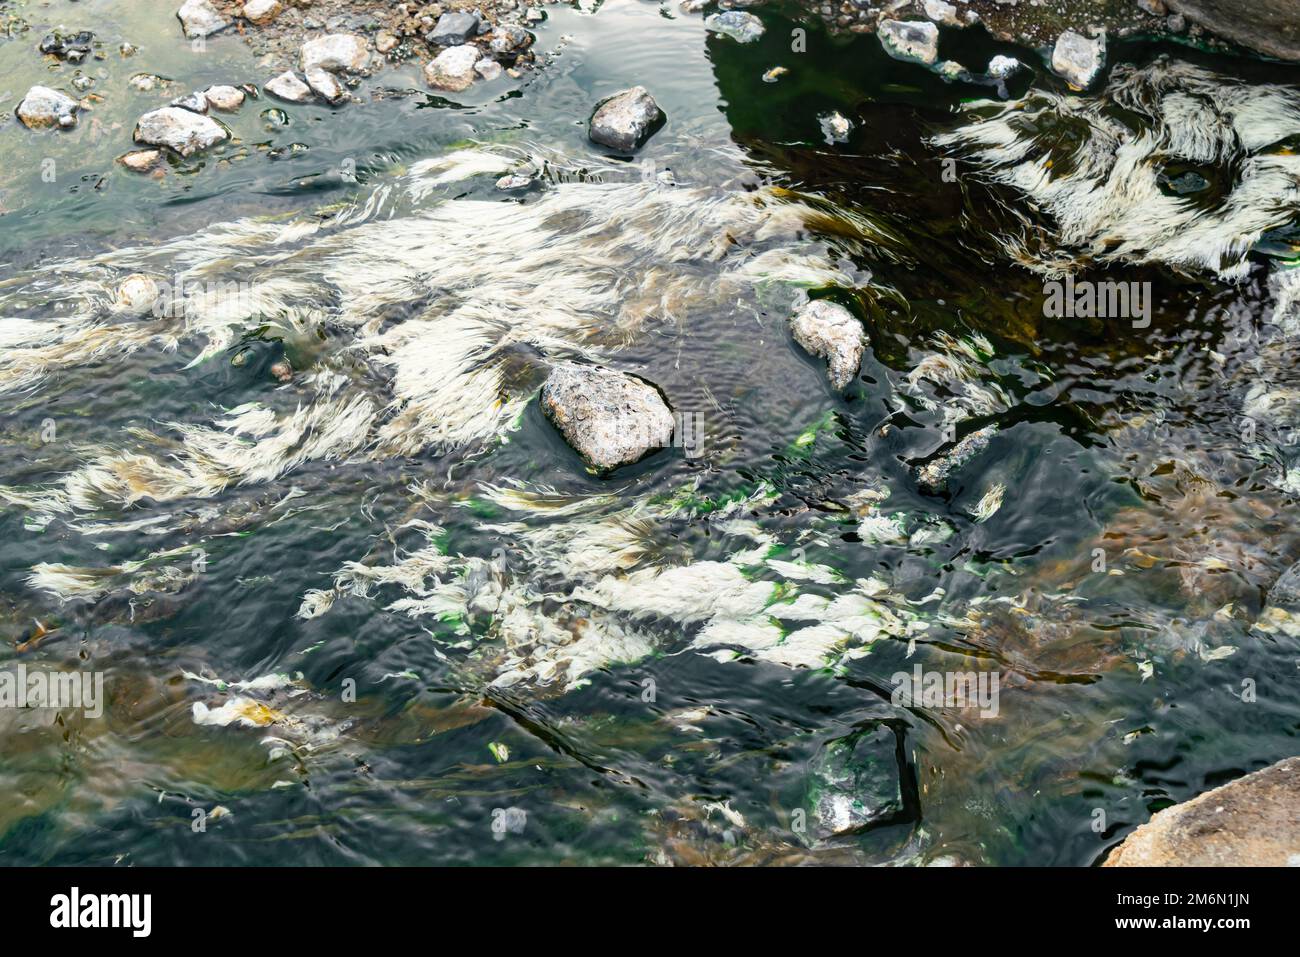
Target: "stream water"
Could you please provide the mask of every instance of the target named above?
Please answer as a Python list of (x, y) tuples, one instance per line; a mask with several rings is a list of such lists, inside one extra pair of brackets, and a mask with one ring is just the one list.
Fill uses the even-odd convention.
[[(1089, 95), (1068, 91), (1035, 54), (972, 31), (944, 31), (941, 54), (976, 70), (998, 53), (1028, 64), (1001, 89), (888, 58), (874, 37), (834, 38), (776, 6), (755, 9), (767, 31), (753, 44), (705, 32), (701, 17), (640, 0), (546, 9), (537, 71), (441, 97), (426, 90), (416, 63), (384, 68), (342, 109), (251, 100), (227, 118), (233, 142), (147, 177), (117, 167), (135, 118), (165, 97), (127, 86), (140, 70), (177, 79), (176, 91), (270, 77), (236, 36), (217, 36), (198, 54), (179, 36), (171, 0), (51, 4), (51, 21), (94, 30), (110, 55), (82, 66), (104, 99), (69, 133), (0, 126), (0, 654), (6, 666), (103, 674), (104, 713), (0, 708), (0, 861), (9, 864), (945, 863), (1090, 865), (1154, 811), (1297, 752), (1300, 649), (1285, 625), (1259, 627), (1270, 587), (1300, 555), (1294, 264), (1300, 235), (1300, 69), (1165, 44), (1112, 43), (1108, 78)], [(599, 361), (653, 381), (697, 438), (604, 477), (589, 472), (538, 410), (535, 393), (554, 358)], [(807, 296), (834, 298), (859, 316), (871, 340), (857, 380), (841, 393), (789, 336), (788, 317)], [(585, 123), (598, 99), (640, 82), (669, 119), (631, 161), (588, 142)], [(1149, 320), (1047, 316), (1047, 282), (1149, 283)], [(42, 25), (0, 43), (5, 110), (33, 83), (65, 86), (78, 67), (44, 63), (34, 49)], [(899, 701), (895, 675), (997, 675), (993, 702)], [(122, 280), (144, 273), (183, 292), (174, 315), (141, 317), (114, 305)], [(988, 444), (934, 488), (918, 474), (977, 432)], [(852, 127), (830, 143), (821, 120), (838, 112)], [(509, 193), (494, 184), (522, 167), (533, 182)]]

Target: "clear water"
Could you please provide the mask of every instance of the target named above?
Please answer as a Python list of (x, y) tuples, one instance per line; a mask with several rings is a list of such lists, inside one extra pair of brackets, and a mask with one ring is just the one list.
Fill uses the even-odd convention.
[[(703, 413), (704, 455), (669, 448), (608, 478), (590, 474), (530, 402), (505, 438), (411, 453), (310, 458), (270, 480), (237, 482), (213, 494), (60, 513), (9, 503), (0, 510), (0, 628), (6, 665), (102, 671), (109, 701), (102, 719), (67, 711), (0, 711), (0, 859), (8, 864), (875, 863), (1091, 864), (1154, 810), (1294, 753), (1300, 721), (1296, 641), (1251, 630), (1271, 584), (1300, 554), (1293, 495), (1273, 482), (1279, 466), (1240, 436), (1242, 398), (1261, 377), (1259, 329), (1276, 304), (1267, 276), (1293, 254), (1281, 233), (1243, 282), (1124, 263), (1088, 275), (1153, 283), (1153, 322), (1145, 329), (1042, 317), (1042, 278), (1007, 259), (993, 239), (1026, 200), (970, 174), (948, 183), (931, 137), (956, 126), (968, 101), (995, 93), (988, 85), (952, 83), (883, 55), (875, 38), (834, 39), (809, 26), (808, 53), (790, 52), (791, 19), (764, 8), (765, 37), (748, 46), (705, 33), (699, 17), (632, 0), (584, 11), (554, 6), (537, 36), (547, 66), (515, 86), (480, 84), (451, 100), (426, 93), (416, 65), (387, 68), (360, 88), (368, 102), (341, 109), (283, 106), (290, 124), (267, 128), (265, 98), (227, 119), (237, 141), (152, 180), (114, 167), (135, 118), (162, 97), (127, 91), (126, 78), (142, 69), (179, 79), (177, 93), (213, 82), (261, 81), (266, 71), (235, 38), (216, 38), (197, 56), (172, 28), (172, 0), (60, 6), (68, 26), (93, 26), (110, 56), (87, 67), (106, 99), (71, 134), (29, 134), (14, 121), (0, 129), (0, 290), (27, 319), (65, 314), (67, 297), (33, 277), (42, 265), (163, 244), (247, 216), (310, 223), (403, 179), (417, 162), (477, 143), (564, 156), (568, 168), (521, 198), (502, 195), (487, 174), (440, 186), (439, 203), (537, 204), (563, 181), (641, 179), (642, 167), (604, 159), (585, 139), (591, 104), (636, 82), (650, 87), (670, 120), (637, 157), (682, 185), (743, 192), (773, 185), (822, 200), (833, 213), (795, 239), (862, 285), (838, 296), (862, 315), (871, 343), (857, 383), (839, 395), (785, 328), (800, 284), (768, 282), (721, 294), (719, 267), (702, 258), (682, 264), (699, 294), (650, 304), (639, 331), (585, 330), (585, 346), (658, 384), (678, 409)], [(690, 504), (648, 531), (639, 567), (721, 560), (738, 546), (709, 514), (730, 500), (773, 541), (773, 555), (830, 566), (843, 580), (780, 587), (834, 599), (863, 577), (887, 582), (896, 607), (929, 627), (886, 636), (825, 668), (790, 668), (744, 655), (724, 661), (691, 648), (699, 623), (640, 618), (651, 653), (594, 669), (580, 687), (526, 681), (502, 688), (501, 624), (491, 615), (414, 617), (386, 607), (409, 593), (385, 584), (305, 620), (299, 606), (349, 561), (383, 566), (427, 544), (412, 519), (436, 524), (442, 553), (498, 561), (503, 577), (550, 591), (547, 612), (572, 626), (582, 610), (556, 610), (577, 583), (537, 565), (525, 545), (573, 516), (509, 512), (483, 490), (512, 480), (572, 499), (609, 495), (578, 522), (689, 493)], [(0, 486), (50, 490), (104, 450), (185, 456), (174, 422), (207, 427), (226, 410), (256, 400), (286, 415), (313, 397), (268, 372), (286, 354), (299, 370), (348, 367), (351, 337), (326, 311), (313, 335), (248, 323), (233, 345), (191, 368), (202, 337), (54, 368), (39, 384), (4, 394)], [(898, 403), (900, 384), (944, 334), (986, 337), (994, 352), (978, 374), (1006, 394), (1006, 407), (960, 427), (998, 423), (990, 449), (959, 470), (943, 495), (920, 489), (913, 468), (946, 447), (940, 410)], [(819, 839), (791, 825), (809, 798), (823, 746), (881, 721), (899, 737), (901, 811), (859, 834)], [(132, 588), (139, 575), (122, 572), (95, 595), (63, 601), (28, 580), (41, 562), (98, 570), (189, 547), (207, 560), (180, 588)], [(893, 705), (891, 675), (913, 668), (999, 671), (999, 716)], [(266, 696), (291, 719), (259, 727), (197, 725), (191, 709), (231, 698), (185, 672), (234, 681), (300, 671), (303, 694)], [(950, 525), (946, 541), (913, 546), (864, 542), (846, 500), (869, 484), (891, 489), (885, 511)], [(1112, 58), (1142, 66), (1167, 55), (1254, 84), (1300, 82), (1296, 69), (1137, 42), (1113, 46)], [(73, 66), (47, 67), (33, 51), (40, 29), (0, 44), (6, 108), (33, 82), (68, 82)], [(1014, 95), (1054, 84), (1033, 54), (977, 35), (944, 34), (944, 54), (972, 64), (1005, 52), (1035, 65), (1011, 84)], [(527, 399), (545, 373), (544, 348), (521, 347), (505, 391)], [(383, 321), (438, 321), (437, 269), (406, 311)], [(826, 144), (817, 117), (837, 109), (855, 124), (847, 143)], [(994, 483), (1007, 486), (1001, 509), (981, 522), (970, 511)], [(392, 385), (371, 366), (353, 384), (387, 402)], [(413, 217), (421, 203), (398, 199), (384, 216)], [(196, 833), (193, 810), (230, 810)], [(193, 550), (150, 566), (192, 570)], [(1091, 571), (1097, 546), (1120, 575)], [(131, 60), (114, 52), (122, 38), (141, 47)], [(629, 275), (655, 266), (631, 251)], [(220, 268), (244, 277), (237, 255)]]

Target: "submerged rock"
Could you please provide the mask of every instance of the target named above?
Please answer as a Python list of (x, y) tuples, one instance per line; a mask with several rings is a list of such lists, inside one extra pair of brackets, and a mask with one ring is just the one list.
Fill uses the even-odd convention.
[(1264, 607), (1254, 625), (1256, 630), (1270, 634), (1282, 634), (1292, 637), (1300, 637), (1300, 561), (1287, 569), (1269, 590)]
[(461, 45), (477, 35), (480, 22), (479, 14), (473, 10), (462, 12), (447, 12), (442, 14), (433, 30), (426, 37), (430, 43), (441, 46), (452, 46)]
[(84, 31), (71, 35), (65, 35), (56, 31), (43, 38), (38, 47), (41, 53), (74, 63), (80, 63), (93, 51), (94, 35), (91, 31)]
[(930, 20), (950, 26), (963, 26), (967, 23), (962, 19), (954, 5), (943, 0), (924, 0), (923, 7), (925, 14)]
[(177, 107), (170, 106), (144, 114), (138, 119), (134, 134), (135, 142), (156, 146), (166, 146), (187, 157), (229, 138), (229, 133), (218, 123), (209, 117)]
[(588, 464), (600, 470), (609, 470), (638, 461), (651, 451), (670, 444), (674, 429), (673, 415), (657, 389), (643, 380), (627, 374), (597, 366), (564, 363), (555, 366), (542, 387), (540, 401), (543, 412)]
[(996, 426), (989, 425), (966, 436), (947, 453), (917, 470), (918, 481), (924, 490), (931, 492), (942, 491), (946, 486), (948, 479), (952, 473), (987, 448), (997, 430)]
[(182, 24), (185, 36), (192, 39), (207, 37), (230, 26), (230, 22), (222, 16), (208, 0), (186, 0), (176, 14)]
[(765, 28), (761, 20), (752, 14), (734, 10), (730, 10), (725, 12), (711, 15), (705, 18), (704, 24), (707, 30), (730, 37), (741, 43), (748, 43), (757, 40), (764, 32)]
[(1106, 48), (1104, 34), (1093, 40), (1073, 31), (1066, 31), (1057, 40), (1051, 58), (1051, 68), (1073, 87), (1082, 90), (1091, 85), (1103, 68)]
[(150, 310), (159, 299), (160, 289), (157, 283), (152, 277), (137, 273), (128, 276), (120, 283), (116, 291), (115, 306), (126, 313), (141, 314)]
[(311, 88), (291, 71), (287, 71), (264, 84), (264, 89), (278, 98), (288, 102), (299, 103), (307, 102), (312, 96)]
[(16, 115), (28, 129), (42, 129), (57, 126), (67, 128), (75, 125), (77, 112), (79, 105), (73, 98), (59, 91), (42, 86), (33, 86), (18, 105)]
[(653, 98), (643, 86), (637, 86), (602, 101), (592, 116), (589, 127), (589, 138), (594, 142), (617, 150), (630, 151), (640, 146), (654, 131), (665, 117)]
[(1011, 76), (1023, 68), (1023, 64), (1017, 59), (1002, 55), (996, 55), (988, 62), (987, 75), (997, 79), (1005, 79)]
[(210, 105), (206, 97), (202, 92), (195, 91), (172, 100), (170, 105), (201, 114), (206, 114)]
[(146, 172), (155, 166), (162, 155), (161, 151), (157, 149), (148, 149), (131, 151), (118, 158), (119, 162), (127, 168), (135, 172)]
[(903, 812), (902, 780), (898, 761), (896, 736), (888, 724), (878, 723), (866, 730), (828, 742), (810, 763), (808, 797), (817, 836), (823, 839), (857, 833), (876, 825), (893, 821)]
[(345, 101), (348, 97), (347, 91), (339, 80), (331, 73), (323, 69), (315, 68), (307, 72), (305, 77), (308, 85), (315, 93), (331, 105), (336, 105)]
[(424, 73), (426, 81), (432, 88), (455, 92), (465, 91), (473, 82), (476, 75), (474, 68), (481, 55), (477, 47), (466, 44), (446, 48), (425, 67)]
[(1300, 866), (1300, 757), (1292, 757), (1156, 813), (1150, 821), (1136, 829), (1109, 855), (1103, 867), (1174, 866), (1187, 867)]
[(370, 55), (365, 39), (358, 35), (337, 33), (311, 40), (303, 44), (300, 51), (300, 69), (304, 74), (313, 69), (321, 69), (333, 72), (363, 73), (369, 67)]
[(926, 21), (910, 21), (882, 20), (878, 29), (880, 41), (888, 54), (897, 59), (918, 62), (927, 65), (933, 65), (938, 57), (938, 28), (934, 23)]
[(856, 375), (866, 343), (866, 335), (860, 322), (845, 307), (827, 300), (815, 300), (805, 304), (791, 319), (791, 329), (795, 341), (810, 353), (827, 360), (829, 380), (836, 389), (841, 389), (848, 385)]

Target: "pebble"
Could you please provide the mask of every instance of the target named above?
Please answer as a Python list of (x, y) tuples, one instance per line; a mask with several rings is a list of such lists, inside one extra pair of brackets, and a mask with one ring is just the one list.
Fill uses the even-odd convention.
[(287, 71), (265, 83), (264, 88), (267, 92), (283, 100), (294, 103), (303, 103), (311, 99), (312, 92), (310, 87), (291, 71)]
[(425, 67), (424, 73), (426, 81), (432, 88), (454, 92), (461, 92), (468, 88), (474, 80), (476, 74), (474, 68), (481, 55), (477, 47), (470, 45), (459, 45), (446, 48)]
[(240, 14), (249, 21), (259, 25), (269, 23), (282, 11), (280, 0), (249, 0), (244, 5)]
[(245, 93), (236, 87), (225, 85), (215, 85), (206, 89), (203, 94), (211, 108), (227, 112), (237, 111), (242, 105), (245, 99)]
[(156, 149), (133, 150), (118, 158), (119, 162), (127, 168), (135, 172), (145, 172), (152, 168), (162, 156), (161, 151)]

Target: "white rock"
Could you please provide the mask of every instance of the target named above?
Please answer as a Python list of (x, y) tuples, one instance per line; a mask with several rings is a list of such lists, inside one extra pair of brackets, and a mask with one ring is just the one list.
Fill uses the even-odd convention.
[(496, 61), (488, 57), (484, 57), (475, 64), (475, 70), (484, 80), (493, 80), (499, 77), (503, 71), (501, 65)]
[(996, 55), (990, 59), (987, 69), (987, 75), (997, 79), (1005, 79), (1023, 68), (1023, 64), (1015, 58), (1001, 55)]
[(365, 38), (352, 34), (332, 34), (303, 43), (300, 52), (300, 69), (304, 73), (317, 68), (333, 72), (361, 73), (366, 71), (370, 61), (370, 55)]
[(220, 110), (229, 112), (237, 110), (244, 103), (245, 95), (243, 91), (235, 87), (226, 85), (215, 85), (205, 90), (203, 95), (211, 107)]
[(603, 102), (592, 116), (589, 127), (589, 136), (592, 141), (617, 150), (630, 151), (640, 145), (650, 133), (652, 127), (663, 118), (663, 114), (654, 99), (643, 86), (637, 86), (616, 94)]
[(866, 342), (866, 334), (861, 324), (845, 307), (827, 300), (814, 300), (805, 304), (791, 319), (791, 328), (794, 340), (807, 351), (828, 361), (828, 376), (835, 389), (842, 389), (850, 383), (857, 374)]
[(147, 113), (139, 118), (134, 133), (134, 141), (154, 146), (166, 146), (186, 157), (229, 138), (229, 133), (218, 123), (211, 118), (181, 108), (169, 106)]
[(957, 9), (954, 5), (943, 0), (925, 0), (923, 5), (926, 16), (935, 22), (958, 27), (965, 26), (967, 21), (959, 15)]
[(159, 286), (154, 279), (146, 275), (137, 273), (127, 276), (118, 286), (114, 305), (119, 310), (139, 315), (149, 310), (158, 299), (160, 292)]
[(61, 92), (42, 86), (33, 86), (19, 104), (17, 110), (17, 115), (24, 125), (31, 129), (42, 129), (56, 126), (69, 127), (75, 124), (77, 111), (79, 106), (76, 100)]
[(271, 21), (281, 12), (282, 6), (279, 0), (249, 0), (244, 5), (241, 11), (243, 17), (253, 23), (264, 24)]
[(1051, 58), (1051, 69), (1077, 89), (1086, 89), (1096, 78), (1104, 66), (1106, 46), (1104, 33), (1093, 40), (1073, 31), (1066, 31), (1057, 40)]
[(938, 56), (938, 29), (935, 24), (927, 21), (909, 21), (883, 20), (879, 25), (878, 32), (882, 45), (888, 54), (897, 59), (914, 61), (929, 65), (933, 64)]
[(159, 149), (146, 149), (131, 151), (119, 157), (118, 161), (127, 168), (135, 172), (145, 172), (152, 168), (163, 155)]
[(182, 24), (185, 36), (192, 39), (206, 37), (230, 26), (230, 22), (219, 13), (208, 0), (187, 0), (176, 13)]
[(643, 380), (617, 371), (597, 366), (562, 363), (554, 367), (543, 386), (540, 397), (543, 412), (575, 450), (592, 466), (604, 471), (635, 462), (654, 449), (669, 445), (674, 431), (674, 416), (656, 388)]
[(306, 81), (313, 91), (329, 103), (335, 105), (343, 102), (349, 97), (345, 88), (335, 76), (327, 71), (319, 68), (315, 68), (306, 72)]
[(263, 84), (265, 90), (278, 98), (289, 102), (298, 103), (306, 102), (312, 98), (312, 89), (291, 71), (286, 72)]
[(424, 72), (426, 81), (432, 88), (455, 92), (463, 91), (471, 85), (476, 75), (474, 67), (480, 58), (480, 52), (476, 46), (466, 44), (450, 47), (444, 50), (427, 65)]

